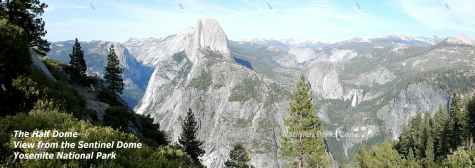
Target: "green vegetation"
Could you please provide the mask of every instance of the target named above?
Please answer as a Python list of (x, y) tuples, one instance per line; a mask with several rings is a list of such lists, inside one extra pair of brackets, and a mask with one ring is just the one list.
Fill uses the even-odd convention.
[(72, 53), (69, 55), (70, 59), (70, 69), (71, 78), (76, 79), (76, 77), (78, 81), (83, 81), (86, 77), (86, 73), (87, 67), (86, 63), (84, 59), (84, 54), (83, 50), (82, 50), (77, 38), (76, 38), (73, 46)]
[(253, 166), (248, 163), (251, 159), (249, 152), (246, 150), (242, 144), (236, 144), (238, 145), (234, 145), (233, 149), (230, 152), (230, 158), (229, 160), (225, 162), (225, 168), (254, 168), (254, 166)]
[(184, 60), (187, 59), (186, 54), (184, 51), (172, 55), (173, 61), (174, 59), (176, 63), (180, 63)]
[(109, 53), (107, 56), (107, 64), (106, 64), (104, 77), (108, 90), (113, 93), (117, 93), (121, 94), (123, 90), (124, 86), (122, 75), (123, 71), (123, 69), (120, 65), (119, 59), (114, 50), (114, 46), (112, 45), (109, 49)]
[(55, 149), (51, 148), (46, 150), (49, 152), (57, 152), (61, 151), (66, 152), (86, 153), (91, 152), (117, 152), (118, 159), (112, 160), (50, 160), (12, 160), (12, 153), (14, 151), (31, 153), (38, 152), (43, 149), (13, 149), (11, 143), (16, 139), (10, 136), (12, 130), (22, 130), (26, 131), (41, 130), (76, 131), (80, 134), (80, 138), (50, 138), (46, 140), (35, 138), (23, 138), (22, 141), (27, 142), (37, 142), (42, 140), (52, 142), (67, 141), (76, 143), (80, 141), (89, 142), (99, 141), (106, 142), (114, 141), (135, 142), (140, 140), (132, 134), (126, 133), (107, 127), (95, 126), (90, 123), (79, 120), (55, 107), (54, 102), (39, 101), (33, 110), (28, 113), (23, 113), (13, 116), (8, 116), (0, 119), (0, 141), (2, 145), (0, 166), (29, 167), (120, 167), (159, 167), (163, 168), (178, 167), (187, 167), (189, 162), (182, 151), (176, 148), (164, 147), (155, 148), (146, 145), (142, 148), (138, 149)]
[(231, 42), (230, 46), (232, 53), (235, 58), (244, 60), (248, 61), (252, 63), (252, 69), (258, 73), (270, 78), (282, 81), (282, 79), (292, 79), (294, 74), (286, 73), (287, 74), (279, 73), (274, 72), (280, 70), (281, 66), (280, 64), (276, 62), (273, 58), (284, 56), (288, 53), (281, 51), (271, 51), (265, 46), (257, 46), (253, 43), (235, 44), (231, 44), (237, 42)]
[(29, 72), (31, 63), (30, 53), (28, 49), (26, 38), (24, 31), (19, 27), (8, 23), (6, 19), (0, 19), (0, 45), (2, 46), (0, 50), (0, 72), (5, 76), (1, 76), (0, 80), (6, 82), (2, 84), (6, 84), (10, 81), (4, 81), (4, 80), (13, 78), (21, 74)]
[(197, 128), (197, 123), (194, 117), (193, 113), (191, 109), (189, 109), (187, 113), (187, 115), (182, 125), (182, 133), (179, 139), (179, 143), (183, 148), (185, 152), (189, 155), (196, 165), (201, 165), (199, 157), (203, 155), (205, 152), (201, 147), (203, 143), (203, 142), (198, 140), (196, 136), (197, 136), (198, 126)]
[(199, 76), (192, 79), (190, 83), (191, 87), (193, 87), (200, 90), (206, 90), (210, 87), (212, 83), (212, 79), (211, 74), (210, 74), (204, 70), (202, 70)]
[(384, 167), (389, 168), (394, 168), (401, 167), (401, 164), (402, 160), (399, 154), (393, 147), (392, 143), (390, 142), (384, 142), (384, 143), (371, 147), (363, 147), (358, 153), (357, 157), (359, 166), (362, 168), (380, 168)]
[[(119, 66), (119, 61), (111, 46), (109, 57), (109, 63), (106, 69), (106, 81), (96, 77), (92, 77), (85, 74), (87, 68), (83, 58), (83, 53), (77, 40), (71, 55), (71, 65), (65, 65), (49, 59), (45, 59), (44, 63), (55, 79), (47, 78), (44, 72), (36, 68), (32, 68), (31, 51), (48, 51), (48, 42), (42, 38), (45, 34), (43, 21), (40, 17), (46, 5), (38, 0), (11, 0), (0, 2), (0, 54), (0, 167), (136, 167), (181, 168), (196, 167), (194, 161), (179, 147), (169, 145), (166, 135), (159, 130), (159, 126), (150, 117), (138, 115), (131, 111), (116, 93), (122, 91), (123, 85), (121, 76), (122, 70)], [(143, 147), (134, 149), (110, 149), (102, 148), (98, 149), (60, 148), (15, 148), (12, 141), (20, 141), (32, 143), (43, 142), (93, 142), (98, 141), (105, 142), (118, 141), (143, 143)], [(99, 152), (116, 152), (118, 158), (110, 160), (95, 159), (77, 160), (58, 159), (50, 160), (30, 160), (14, 159), (14, 152), (28, 153), (49, 152), (74, 152), (78, 153)], [(72, 138), (58, 138), (54, 137), (42, 138), (33, 137), (17, 138), (11, 136), (14, 130), (30, 131), (39, 130), (50, 130), (78, 132), (80, 137)], [(86, 85), (78, 85), (83, 79)], [(82, 76), (79, 80), (76, 75)], [(106, 82), (113, 85), (105, 85)], [(72, 69), (77, 71), (68, 71)]]
[(32, 74), (28, 76), (20, 76), (13, 81), (12, 83), (15, 89), (19, 91), (19, 94), (23, 95), (23, 100), (20, 101), (21, 106), (19, 112), (25, 112), (32, 108), (36, 101), (41, 100), (50, 100), (56, 102), (61, 105), (61, 109), (75, 115), (75, 116), (79, 118), (85, 119), (96, 118), (90, 114), (85, 115), (85, 101), (73, 88), (62, 81), (54, 82), (49, 80), (40, 72), (34, 69)]
[[(75, 87), (65, 81), (60, 80), (54, 81), (50, 81), (40, 72), (33, 70), (30, 75), (23, 75), (13, 80), (13, 86), (24, 99), (15, 103), (19, 104), (22, 111), (16, 111), (15, 115), (0, 117), (0, 156), (0, 167), (8, 165), (18, 167), (108, 167), (111, 165), (114, 167), (161, 167), (165, 168), (174, 167), (191, 167), (191, 161), (181, 149), (175, 147), (167, 146), (166, 136), (163, 132), (159, 131), (159, 125), (154, 123), (149, 117), (142, 116), (132, 113), (125, 105), (118, 102), (105, 111), (104, 120), (102, 121), (98, 120), (95, 111), (85, 109), (86, 106), (84, 98), (78, 94)], [(44, 130), (77, 131), (82, 135), (87, 135), (78, 139), (67, 139), (71, 142), (86, 141), (114, 141), (118, 140), (125, 141), (143, 142), (147, 146), (141, 149), (121, 150), (115, 150), (120, 157), (115, 160), (43, 160), (39, 161), (23, 160), (13, 160), (13, 152), (19, 150), (10, 145), (13, 140), (10, 136), (13, 130), (19, 130), (30, 131), (35, 130)], [(40, 139), (28, 138), (23, 141), (36, 142)], [(90, 152), (95, 150), (87, 151), (69, 150), (66, 152)], [(24, 152), (35, 152), (35, 150), (21, 150)], [(61, 141), (58, 139), (48, 139), (48, 141)], [(59, 152), (56, 148), (49, 152)], [(118, 100), (118, 97), (109, 97), (114, 100)], [(103, 152), (112, 152), (107, 150), (97, 150)], [(59, 65), (60, 68), (67, 65)], [(102, 89), (98, 85), (97, 89)]]
[(258, 91), (259, 81), (256, 79), (254, 79), (246, 78), (242, 80), (242, 82), (235, 86), (232, 90), (231, 94), (229, 98), (229, 101), (235, 101), (244, 102), (249, 100), (252, 99), (258, 100)]
[(113, 106), (107, 109), (106, 109), (104, 117), (104, 124), (112, 127), (113, 128), (125, 131), (126, 130), (128, 129), (129, 125), (129, 119), (133, 117), (132, 113), (128, 111), (128, 108), (121, 106)]
[(475, 137), (475, 99), (470, 99), (472, 100), (468, 101), (466, 108), (467, 114), (467, 126), (468, 136), (471, 138), (470, 141), (473, 141), (473, 137)]
[(445, 160), (442, 166), (450, 168), (458, 168), (473, 167), (475, 164), (475, 150), (466, 150), (462, 148), (452, 153), (454, 154), (448, 155), (448, 157), (446, 161)]
[(373, 67), (374, 69), (375, 61), (369, 58), (365, 57), (355, 57), (349, 62), (345, 63), (344, 68), (345, 66), (344, 73), (340, 73), (342, 74), (341, 78), (344, 80), (345, 79), (351, 79), (359, 74), (367, 73), (372, 70)]
[(282, 154), (287, 161), (288, 159), (287, 167), (296, 167), (300, 168), (309, 167), (329, 167), (330, 161), (325, 149), (323, 131), (322, 125), (315, 113), (315, 109), (312, 103), (310, 87), (305, 78), (301, 76), (297, 83), (296, 88), (291, 97), (290, 104), (289, 114), (284, 120), (285, 125), (287, 126), (287, 134), (282, 136), (281, 147)]
[(0, 1), (0, 18), (7, 20), (9, 24), (15, 25), (21, 28), (23, 31), (29, 46), (34, 47), (45, 52), (49, 51), (49, 43), (44, 37), (46, 34), (45, 23), (41, 17), (44, 12), (44, 9), (48, 6), (44, 3), (40, 2), (40, 0), (7, 0), (5, 1)]
[(67, 81), (70, 79), (66, 78), (66, 72), (63, 71), (63, 66), (59, 61), (47, 58), (48, 59), (44, 59), (44, 63), (51, 73), (56, 80), (63, 81)]
[(20, 104), (14, 104), (22, 99), (24, 98), (17, 92), (20, 92), (11, 85), (13, 80), (20, 75), (27, 74), (31, 72), (31, 67), (30, 69), (32, 63), (28, 46), (27, 38), (24, 32), (20, 27), (10, 24), (6, 19), (0, 18), (0, 47), (0, 70), (0, 94), (3, 96), (0, 96), (0, 116), (9, 114), (13, 114), (21, 109)]
[(135, 114), (125, 106), (116, 105), (112, 106), (105, 110), (104, 118), (103, 121), (103, 125), (112, 127), (113, 128), (125, 132), (131, 132), (133, 128), (140, 133), (135, 135), (142, 139), (146, 143), (152, 146), (158, 147), (159, 146), (168, 144), (167, 136), (163, 132), (159, 131), (159, 124), (155, 124), (151, 118), (146, 116), (143, 116)]
[(433, 116), (428, 114), (424, 115), (419, 114), (412, 119), (402, 132), (397, 142), (378, 145), (370, 149), (366, 148), (360, 151), (357, 158), (360, 167), (422, 167), (426, 168), (441, 167), (447, 167), (451, 168), (462, 167), (473, 167), (475, 162), (475, 149), (473, 145), (473, 138), (471, 122), (475, 120), (473, 115), (474, 111), (473, 104), (475, 97), (471, 98), (468, 104), (464, 104), (465, 101), (457, 94), (453, 94), (447, 109), (440, 108)]

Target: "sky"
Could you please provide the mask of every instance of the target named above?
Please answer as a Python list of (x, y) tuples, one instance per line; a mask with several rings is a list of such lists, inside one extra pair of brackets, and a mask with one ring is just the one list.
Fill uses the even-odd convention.
[(273, 39), (293, 39), (299, 41), (312, 41), (333, 42), (356, 38), (370, 38), (396, 35), (434, 37), (432, 36), (445, 37), (449, 36), (475, 38), (475, 0), (44, 0), (48, 5), (44, 17), (46, 22), (47, 36), (48, 40), (53, 41), (71, 40), (77, 37), (82, 41), (103, 40), (122, 42), (132, 38), (164, 37), (184, 30), (196, 24), (199, 19), (206, 18), (212, 18), (218, 20), (230, 40)]

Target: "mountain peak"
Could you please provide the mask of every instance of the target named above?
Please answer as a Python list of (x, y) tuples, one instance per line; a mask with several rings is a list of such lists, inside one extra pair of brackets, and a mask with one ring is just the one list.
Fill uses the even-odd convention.
[(197, 23), (193, 37), (192, 47), (191, 48), (193, 52), (192, 55), (197, 54), (195, 52), (201, 49), (207, 49), (221, 54), (225, 57), (230, 57), (230, 51), (228, 47), (228, 40), (226, 35), (224, 31), (216, 19), (200, 19)]
[(467, 45), (471, 46), (475, 43), (470, 39), (466, 37), (460, 36), (458, 37), (449, 37), (442, 41), (444, 42), (442, 43), (457, 45)]

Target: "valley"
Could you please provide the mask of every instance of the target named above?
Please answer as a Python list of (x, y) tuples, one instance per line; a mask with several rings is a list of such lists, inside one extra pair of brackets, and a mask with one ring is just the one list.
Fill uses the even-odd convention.
[[(289, 97), (299, 74), (305, 75), (310, 85), (318, 117), (323, 121), (326, 134), (355, 135), (347, 137), (343, 136), (327, 137), (326, 145), (334, 160), (334, 166), (351, 161), (362, 144), (380, 144), (386, 139), (397, 139), (410, 119), (420, 113), (434, 113), (441, 106), (446, 106), (452, 92), (459, 91), (470, 97), (475, 89), (475, 48), (473, 43), (456, 37), (438, 38), (422, 38), (402, 36), (391, 36), (367, 39), (358, 38), (333, 43), (311, 42), (293, 42), (278, 40), (260, 40), (234, 41), (228, 38), (218, 21), (211, 19), (199, 20), (193, 27), (179, 33), (161, 38), (131, 39), (125, 42), (93, 41), (82, 42), (89, 74), (102, 77), (106, 58), (106, 48), (113, 44), (121, 64), (124, 68), (125, 91), (121, 96), (127, 103), (138, 114), (151, 116), (169, 136), (171, 142), (176, 142), (181, 132), (181, 124), (188, 108), (194, 110), (199, 126), (198, 137), (205, 142), (203, 146), (206, 152), (202, 159), (205, 166), (212, 168), (219, 168), (227, 160), (233, 144), (241, 143), (249, 148), (252, 156), (251, 163), (258, 168), (282, 167), (282, 162), (279, 158), (279, 140), (285, 129), (283, 118), (289, 110)], [(52, 43), (48, 57), (68, 63), (73, 41), (60, 41)]]

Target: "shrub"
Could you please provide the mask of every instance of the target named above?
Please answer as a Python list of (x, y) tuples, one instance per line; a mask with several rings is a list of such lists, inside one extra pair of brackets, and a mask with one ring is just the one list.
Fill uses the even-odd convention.
[(146, 116), (143, 116), (135, 114), (137, 117), (136, 123), (141, 125), (141, 132), (145, 143), (146, 143), (153, 146), (160, 146), (165, 145), (169, 143), (167, 139), (167, 137), (165, 133), (159, 130), (159, 126), (160, 127), (158, 123), (153, 123), (153, 121), (150, 117)]
[(24, 98), (20, 93), (20, 92), (11, 86), (12, 80), (16, 78), (20, 75), (24, 75), (30, 73), (31, 59), (25, 34), (23, 30), (19, 27), (10, 24), (4, 19), (0, 19), (0, 116), (4, 115), (13, 114), (22, 111), (21, 107), (18, 103)]
[(0, 19), (0, 79), (0, 83), (9, 84), (12, 79), (19, 75), (29, 73), (31, 64), (32, 63), (28, 46), (27, 39), (23, 30), (19, 27), (10, 24), (4, 19)]
[(98, 96), (99, 100), (108, 104), (114, 106), (124, 105), (120, 99), (115, 93), (111, 92), (106, 89), (101, 89), (98, 94)]
[(111, 126), (112, 128), (119, 129), (124, 131), (128, 129), (129, 123), (133, 118), (133, 113), (129, 111), (127, 107), (117, 106), (112, 106), (107, 109), (106, 109), (104, 117), (104, 125)]
[(444, 166), (450, 168), (473, 167), (471, 166), (475, 165), (475, 150), (469, 150), (461, 148), (460, 148), (452, 154), (447, 156), (447, 158), (444, 162)]
[(183, 153), (180, 149), (174, 147), (166, 146), (158, 148), (154, 148), (146, 145), (139, 149), (47, 149), (47, 152), (56, 152), (60, 151), (81, 153), (90, 152), (111, 152), (113, 151), (117, 153), (118, 158), (114, 160), (17, 160), (13, 161), (12, 154), (13, 150), (28, 153), (43, 151), (45, 149), (14, 149), (10, 142), (15, 139), (10, 137), (13, 130), (22, 130), (27, 131), (40, 130), (76, 131), (80, 134), (78, 138), (49, 138), (45, 139), (37, 138), (23, 138), (22, 140), (28, 142), (46, 141), (55, 142), (63, 141), (76, 142), (82, 141), (87, 142), (101, 141), (102, 142), (120, 141), (129, 142), (139, 142), (138, 138), (132, 134), (119, 131), (109, 127), (105, 127), (95, 126), (89, 123), (74, 118), (73, 115), (65, 113), (56, 107), (54, 102), (43, 102), (36, 105), (30, 113), (21, 113), (14, 116), (8, 116), (0, 119), (0, 165), (4, 165), (7, 161), (14, 167), (156, 167), (160, 168), (181, 167), (191, 167), (190, 161)]

